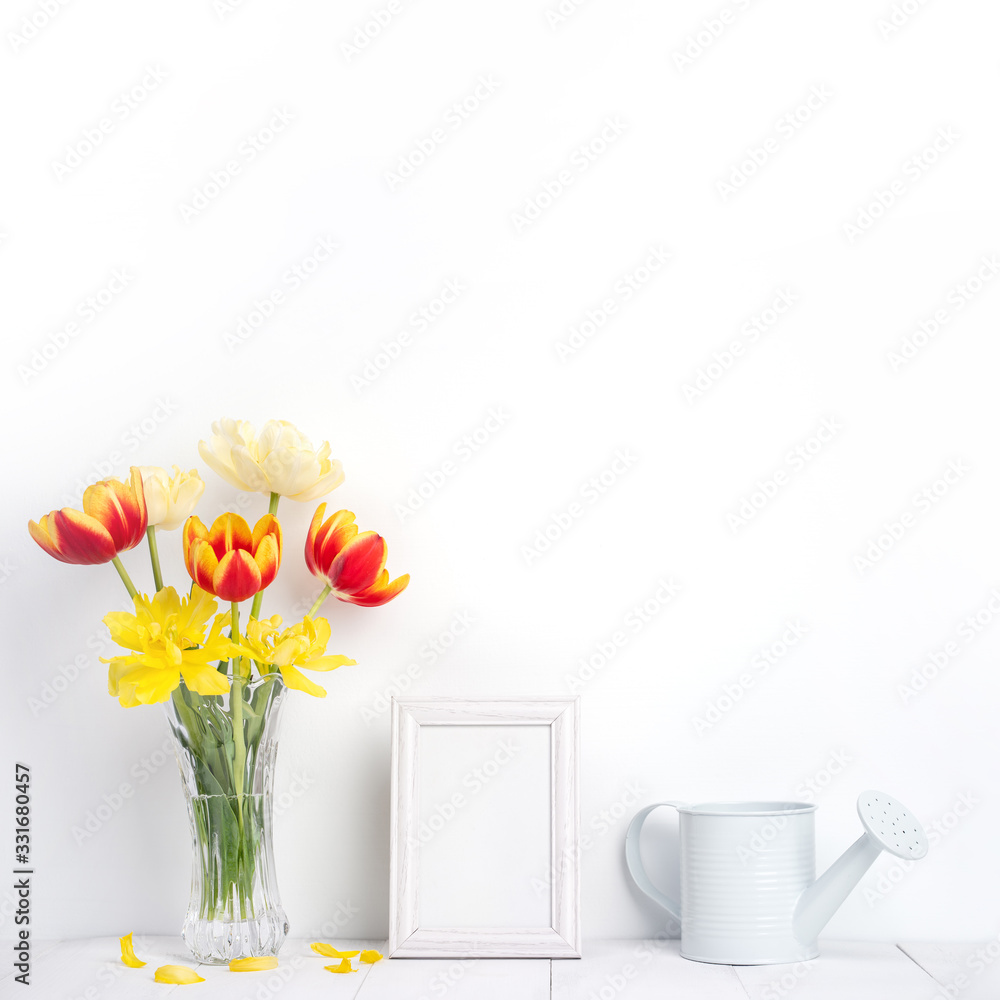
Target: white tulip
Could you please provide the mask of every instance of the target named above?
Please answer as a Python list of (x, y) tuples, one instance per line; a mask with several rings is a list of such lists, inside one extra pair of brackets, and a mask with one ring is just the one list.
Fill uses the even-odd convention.
[(250, 492), (273, 493), (301, 502), (312, 500), (327, 494), (345, 481), (341, 462), (330, 458), (331, 445), (324, 441), (317, 451), (308, 439), (291, 422), (271, 420), (264, 424), (259, 434), (250, 422), (225, 419), (212, 424), (213, 435), (210, 441), (199, 441), (199, 452), (204, 461), (218, 474), (237, 489)]
[(205, 484), (196, 470), (184, 472), (175, 464), (172, 474), (162, 467), (140, 466), (147, 511), (147, 524), (165, 530), (173, 530), (181, 526), (195, 508), (205, 488)]

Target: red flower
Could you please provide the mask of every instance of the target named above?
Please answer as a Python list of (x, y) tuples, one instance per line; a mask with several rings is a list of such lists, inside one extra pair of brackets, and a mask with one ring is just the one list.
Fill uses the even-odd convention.
[(319, 506), (311, 522), (305, 546), (305, 560), (310, 572), (327, 583), (337, 598), (343, 601), (366, 607), (380, 606), (393, 599), (407, 587), (410, 578), (408, 573), (390, 582), (388, 572), (384, 569), (387, 558), (387, 545), (384, 539), (374, 531), (358, 532), (353, 512), (345, 510), (338, 511), (324, 523), (323, 519), (326, 503)]
[(141, 472), (137, 466), (130, 469), (130, 484), (125, 484), (113, 478), (89, 486), (83, 496), (83, 511), (70, 508), (55, 510), (41, 517), (39, 522), (29, 521), (29, 531), (33, 539), (48, 553), (61, 562), (90, 565), (110, 562), (120, 552), (135, 547), (142, 539), (147, 529), (147, 515)]
[(281, 560), (281, 528), (277, 518), (267, 513), (258, 521), (252, 533), (247, 522), (234, 512), (218, 516), (209, 531), (197, 516), (188, 517), (183, 530), (183, 549), (186, 568), (196, 584), (209, 593), (225, 601), (236, 602), (248, 599), (267, 587), (275, 579)]

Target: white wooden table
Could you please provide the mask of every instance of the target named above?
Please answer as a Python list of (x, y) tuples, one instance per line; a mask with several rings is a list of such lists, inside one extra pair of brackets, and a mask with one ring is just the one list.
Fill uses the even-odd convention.
[[(966, 1000), (1000, 999), (1000, 943), (968, 945), (845, 943), (821, 941), (821, 958), (798, 966), (733, 967), (704, 965), (679, 958), (677, 941), (586, 941), (582, 960), (468, 960), (388, 959), (348, 974), (331, 974), (323, 968), (332, 961), (315, 955), (303, 940), (285, 942), (277, 971), (235, 974), (222, 967), (203, 967), (189, 959), (179, 938), (134, 935), (136, 953), (149, 963), (138, 971), (122, 966), (117, 938), (41, 942), (34, 946), (30, 987), (16, 983), (8, 962), (0, 974), (0, 997), (37, 998), (41, 1000), (141, 1000), (175, 993), (224, 1000), (294, 1000), (317, 997), (370, 1000), (655, 1000), (887, 1000), (932, 1000), (954, 996)], [(164, 964), (183, 964), (197, 968), (207, 981), (193, 986), (164, 985), (153, 982), (155, 968)], [(341, 941), (334, 944), (343, 950), (373, 946), (384, 951), (384, 941)]]

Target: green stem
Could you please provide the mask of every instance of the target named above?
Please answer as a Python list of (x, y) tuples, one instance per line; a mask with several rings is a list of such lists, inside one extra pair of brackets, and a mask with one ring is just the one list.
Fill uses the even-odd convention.
[[(239, 603), (235, 601), (231, 603), (231, 639), (235, 644), (240, 641)], [(239, 673), (244, 679), (249, 680), (251, 667), (248, 666), (247, 672), (244, 676), (242, 669), (242, 658), (234, 657), (232, 662), (234, 677)]]
[(322, 605), (330, 593), (332, 589), (331, 585), (327, 584), (322, 591), (312, 606), (307, 614), (308, 617), (312, 618)]
[[(260, 590), (254, 597), (250, 613), (250, 617), (259, 621), (259, 614), (263, 596), (263, 590)], [(271, 492), (270, 497), (268, 513), (273, 516), (276, 514), (280, 497), (279, 493)]]
[(151, 525), (147, 527), (147, 539), (149, 547), (150, 555), (155, 586), (157, 593), (163, 589), (163, 584), (158, 552), (156, 537), (156, 530), (155, 526)]
[[(244, 852), (244, 837), (243, 782), (247, 755), (243, 727), (243, 677), (235, 667), (231, 688), (230, 707), (233, 728), (234, 746), (233, 773), (239, 835), (238, 856), (237, 865), (245, 863)], [(245, 895), (240, 881), (238, 891), (240, 903), (241, 919), (246, 919)], [(235, 622), (235, 616), (239, 612), (234, 601), (234, 634), (238, 634)]]
[(137, 590), (133, 584), (118, 555), (115, 555), (112, 561), (122, 580), (131, 598), (134, 599), (137, 595)]
[[(233, 660), (233, 678), (231, 686), (230, 706), (233, 730), (234, 754), (233, 766), (234, 788), (236, 797), (239, 838), (237, 868), (238, 873), (243, 870), (240, 866), (250, 862), (245, 855), (245, 840), (243, 786), (247, 755), (243, 723), (243, 689), (244, 679), (239, 660)], [(231, 604), (231, 638), (233, 642), (239, 642), (239, 603), (234, 600)], [(241, 919), (246, 919), (246, 902), (242, 878), (238, 878), (238, 885)]]

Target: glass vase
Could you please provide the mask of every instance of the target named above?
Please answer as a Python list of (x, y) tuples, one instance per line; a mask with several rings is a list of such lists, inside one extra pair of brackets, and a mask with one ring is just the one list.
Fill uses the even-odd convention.
[(183, 681), (164, 705), (179, 765), (191, 830), (193, 854), (190, 900), (182, 933), (190, 952), (201, 962), (224, 965), (234, 958), (276, 955), (289, 930), (275, 880), (272, 830), (273, 780), (279, 725), (286, 689), (278, 673), (248, 682), (236, 677), (228, 694), (204, 697), (187, 688)]

